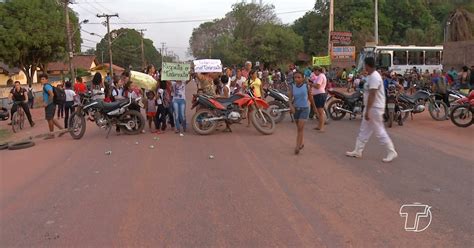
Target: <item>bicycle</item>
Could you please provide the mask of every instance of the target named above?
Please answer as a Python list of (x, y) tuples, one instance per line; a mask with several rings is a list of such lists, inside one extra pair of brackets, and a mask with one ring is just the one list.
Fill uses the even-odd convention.
[(25, 113), (22, 106), (19, 104), (23, 103), (20, 101), (14, 101), (12, 107), (16, 105), (17, 107), (17, 111), (13, 114), (11, 119), (12, 129), (14, 133), (16, 133), (20, 131), (20, 130), (24, 128), (25, 118)]

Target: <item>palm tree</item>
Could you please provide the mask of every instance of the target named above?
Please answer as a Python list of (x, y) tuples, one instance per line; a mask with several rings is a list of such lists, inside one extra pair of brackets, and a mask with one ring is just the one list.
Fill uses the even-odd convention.
[(474, 14), (463, 8), (458, 8), (449, 16), (448, 21), (450, 26), (449, 31), (449, 41), (459, 41), (474, 40)]

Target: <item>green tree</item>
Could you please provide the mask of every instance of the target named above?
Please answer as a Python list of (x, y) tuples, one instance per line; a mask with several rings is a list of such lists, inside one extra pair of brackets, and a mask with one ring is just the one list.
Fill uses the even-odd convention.
[(223, 63), (228, 65), (235, 64), (241, 64), (246, 60), (258, 61), (269, 64), (273, 64), (279, 61), (293, 61), (299, 51), (303, 51), (303, 43), (300, 37), (293, 32), (290, 28), (283, 26), (274, 11), (274, 6), (270, 5), (261, 5), (240, 3), (234, 5), (231, 12), (227, 13), (224, 18), (219, 19), (201, 24), (199, 27), (194, 29), (190, 41), (190, 50), (192, 55), (197, 58), (217, 58), (221, 59)]
[[(0, 60), (12, 66), (20, 68), (26, 75), (28, 84), (31, 85), (36, 68), (40, 67), (44, 72), (47, 63), (67, 58), (66, 49), (66, 38), (65, 19), (63, 7), (54, 0), (16, 0), (0, 3)], [(79, 27), (77, 15), (71, 11), (70, 19), (73, 29)], [(75, 32), (75, 50), (80, 52), (80, 32)]]
[(250, 51), (251, 51), (256, 60), (263, 62), (270, 65), (276, 65), (281, 62), (291, 62), (296, 60), (296, 55), (303, 50), (303, 41), (302, 37), (296, 34), (291, 28), (280, 25), (272, 24), (269, 23), (261, 26), (253, 39)]
[[(469, 39), (474, 32), (471, 22), (474, 9), (474, 1), (470, 0), (379, 0), (379, 44), (419, 45), (434, 45), (442, 43), (443, 39), (444, 29), (450, 15), (455, 16), (458, 24), (449, 30), (452, 37), (452, 32), (458, 33), (454, 36), (466, 37), (462, 39)], [(353, 44), (359, 49), (364, 46), (366, 42), (374, 40), (374, 0), (336, 0), (334, 8), (334, 23), (336, 31), (349, 31), (353, 33)], [(303, 37), (305, 53), (314, 54), (325, 54), (327, 50), (329, 0), (316, 0), (314, 9), (295, 21), (292, 27), (295, 32)]]
[[(120, 29), (111, 31), (112, 38), (112, 45), (113, 63), (124, 68), (132, 67), (136, 70), (141, 70), (142, 65), (141, 48), (141, 41), (142, 37), (140, 33), (134, 29), (122, 28)], [(158, 67), (161, 65), (161, 55), (157, 50), (153, 44), (153, 41), (149, 39), (143, 38), (145, 59), (146, 64), (153, 64)], [(108, 36), (106, 35), (97, 45), (95, 54), (100, 58), (104, 52), (104, 62), (108, 62)]]

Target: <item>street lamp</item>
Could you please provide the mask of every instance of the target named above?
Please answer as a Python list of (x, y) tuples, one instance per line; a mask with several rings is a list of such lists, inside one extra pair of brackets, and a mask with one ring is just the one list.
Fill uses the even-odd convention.
[(82, 24), (87, 24), (89, 21), (90, 20), (86, 19), (84, 20), (79, 23), (77, 28), (73, 31), (72, 36), (74, 36), (77, 31), (81, 29), (80, 26)]
[(444, 29), (444, 42), (448, 42), (449, 40), (449, 27), (451, 24), (451, 22), (449, 21), (447, 21)]

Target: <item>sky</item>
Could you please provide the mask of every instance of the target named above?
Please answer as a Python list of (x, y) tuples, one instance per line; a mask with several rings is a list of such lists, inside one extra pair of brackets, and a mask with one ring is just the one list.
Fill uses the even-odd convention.
[[(231, 6), (242, 0), (76, 0), (69, 6), (78, 14), (81, 21), (85, 19), (89, 20), (89, 24), (82, 24), (82, 29), (81, 34), (83, 41), (82, 48), (84, 52), (89, 48), (95, 48), (96, 43), (100, 42), (101, 37), (88, 34), (92, 33), (104, 36), (108, 30), (102, 23), (105, 19), (96, 17), (97, 13), (104, 14), (119, 14), (119, 18), (115, 17), (111, 18), (111, 30), (122, 28), (145, 29), (144, 34), (145, 38), (151, 39), (157, 49), (161, 48), (161, 42), (166, 43), (167, 50), (172, 51), (179, 56), (181, 60), (190, 58), (187, 54), (189, 42), (193, 29), (209, 19), (222, 18), (226, 13), (231, 11)], [(284, 24), (288, 24), (292, 23), (314, 7), (315, 0), (263, 0), (263, 3), (275, 5), (275, 11)], [(162, 23), (140, 24), (129, 24), (139, 22), (160, 22)], [(176, 23), (165, 23), (164, 22), (185, 21)]]

